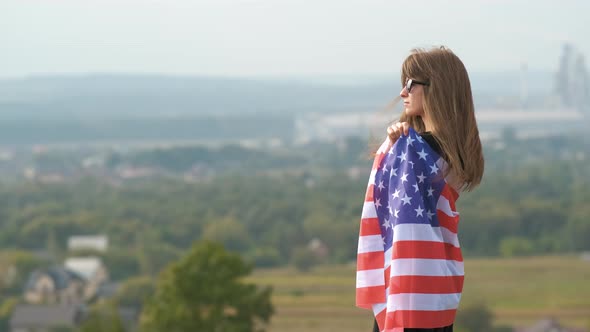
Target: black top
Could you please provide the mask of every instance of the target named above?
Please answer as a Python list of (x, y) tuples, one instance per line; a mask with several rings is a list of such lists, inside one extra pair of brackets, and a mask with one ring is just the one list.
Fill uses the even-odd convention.
[(427, 142), (430, 147), (442, 157), (442, 150), (440, 146), (434, 137), (431, 132), (422, 132), (424, 133), (420, 133), (420, 136)]
[[(434, 137), (431, 132), (422, 132), (424, 133), (420, 133), (420, 135), (428, 144), (433, 150), (439, 154), (439, 156), (448, 161), (444, 154), (443, 155), (442, 149), (439, 144), (437, 140)], [(463, 170), (464, 168), (464, 164), (463, 160), (460, 155), (459, 158), (460, 164), (462, 168)]]

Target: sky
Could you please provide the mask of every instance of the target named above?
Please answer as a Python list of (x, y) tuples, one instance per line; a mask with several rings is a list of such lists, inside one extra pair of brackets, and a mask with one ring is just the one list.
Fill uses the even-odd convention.
[(425, 0), (409, 1), (387, 0), (171, 0), (162, 1), (111, 0), (0, 0), (0, 78), (16, 78), (37, 75), (103, 73), (120, 73), (252, 77), (275, 77), (397, 75), (401, 63), (412, 48), (446, 44), (463, 60), (470, 72), (489, 72), (518, 70), (524, 65), (530, 70), (556, 70), (563, 43), (571, 43), (580, 53), (590, 56), (590, 1), (520, 0)]

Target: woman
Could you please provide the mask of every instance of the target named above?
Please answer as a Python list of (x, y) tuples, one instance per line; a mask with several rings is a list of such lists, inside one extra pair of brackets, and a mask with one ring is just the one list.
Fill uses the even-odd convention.
[(399, 121), (387, 129), (388, 138), (376, 153), (362, 214), (357, 262), (357, 306), (372, 309), (376, 318), (374, 331), (404, 332), (448, 332), (453, 330), (453, 325), (463, 286), (463, 261), (457, 235), (459, 216), (454, 205), (461, 191), (474, 189), (483, 177), (484, 162), (468, 74), (461, 60), (449, 49), (441, 47), (427, 50), (415, 49), (404, 61), (401, 72), (402, 88), (400, 95), (404, 102), (404, 111)]

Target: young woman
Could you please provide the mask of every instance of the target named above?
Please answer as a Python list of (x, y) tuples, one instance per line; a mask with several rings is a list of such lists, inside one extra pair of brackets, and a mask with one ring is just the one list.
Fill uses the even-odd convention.
[(357, 306), (373, 310), (375, 317), (374, 331), (403, 332), (448, 332), (452, 330), (463, 287), (463, 261), (457, 235), (459, 216), (454, 205), (461, 191), (470, 191), (479, 184), (483, 176), (484, 160), (474, 110), (474, 106), (468, 74), (461, 60), (447, 48), (441, 47), (430, 49), (414, 49), (403, 63), (401, 73), (402, 88), (400, 96), (404, 103), (404, 111), (398, 122), (387, 128), (388, 138), (377, 151), (367, 190), (361, 221), (357, 262)]

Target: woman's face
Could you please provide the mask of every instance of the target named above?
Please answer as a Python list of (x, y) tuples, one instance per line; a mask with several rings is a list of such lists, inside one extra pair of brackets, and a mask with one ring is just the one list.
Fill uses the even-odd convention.
[(404, 85), (400, 93), (400, 97), (404, 100), (404, 106), (406, 115), (411, 116), (424, 116), (423, 102), (424, 85), (417, 83), (410, 83), (410, 91), (408, 91), (408, 84)]

